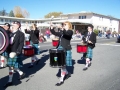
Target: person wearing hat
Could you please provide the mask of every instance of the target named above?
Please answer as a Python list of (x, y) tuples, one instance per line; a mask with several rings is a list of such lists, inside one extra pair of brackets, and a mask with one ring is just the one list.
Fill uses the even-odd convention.
[(7, 65), (9, 68), (9, 79), (7, 83), (8, 84), (5, 84), (4, 88), (8, 88), (6, 87), (13, 85), (12, 80), (14, 72), (14, 70), (18, 72), (20, 76), (19, 79), (20, 80), (24, 78), (25, 75), (26, 74), (22, 72), (19, 68), (23, 66), (22, 59), (21, 61), (22, 57), (22, 49), (24, 45), (24, 41), (25, 37), (24, 38), (24, 33), (19, 30), (19, 29), (21, 26), (20, 22), (19, 21), (15, 21), (14, 23), (13, 21), (12, 27), (12, 31), (11, 29), (12, 33), (10, 35), (10, 44), (8, 49), (9, 51), (9, 55)]
[[(7, 48), (6, 51), (2, 53), (0, 60), (1, 65), (0, 63), (0, 69), (5, 68), (6, 67), (5, 62), (7, 61), (8, 55)], [(9, 23), (5, 23), (3, 27), (8, 35), (9, 38), (10, 35), (10, 24)]]

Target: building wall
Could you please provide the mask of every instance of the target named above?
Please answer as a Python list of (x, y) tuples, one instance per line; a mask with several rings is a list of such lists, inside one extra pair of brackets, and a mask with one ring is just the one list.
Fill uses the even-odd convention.
[(113, 33), (114, 30), (118, 32), (118, 28), (119, 22), (118, 20), (112, 19), (105, 17), (102, 16), (101, 18), (101, 16), (93, 15), (91, 19), (92, 22), (95, 27), (95, 29), (102, 30), (102, 31), (111, 30)]

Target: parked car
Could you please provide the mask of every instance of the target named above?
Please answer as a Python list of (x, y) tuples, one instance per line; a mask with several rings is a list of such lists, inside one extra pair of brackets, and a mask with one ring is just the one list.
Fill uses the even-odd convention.
[(117, 43), (120, 43), (120, 33), (117, 38)]

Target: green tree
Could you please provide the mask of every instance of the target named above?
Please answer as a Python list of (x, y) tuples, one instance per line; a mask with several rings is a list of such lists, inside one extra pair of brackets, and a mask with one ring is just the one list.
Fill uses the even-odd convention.
[(51, 18), (51, 16), (54, 16), (55, 18), (60, 16), (60, 15), (64, 13), (61, 12), (51, 12), (44, 16), (46, 18)]
[(14, 17), (14, 14), (12, 9), (9, 14), (10, 17)]
[(7, 14), (5, 9), (4, 9), (0, 11), (0, 15), (2, 16), (6, 16)]

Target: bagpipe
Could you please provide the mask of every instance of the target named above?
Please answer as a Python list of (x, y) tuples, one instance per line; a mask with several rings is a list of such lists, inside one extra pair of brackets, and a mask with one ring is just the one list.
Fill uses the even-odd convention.
[(2, 54), (7, 48), (9, 44), (9, 38), (7, 33), (3, 27), (1, 25), (0, 28), (0, 54)]

